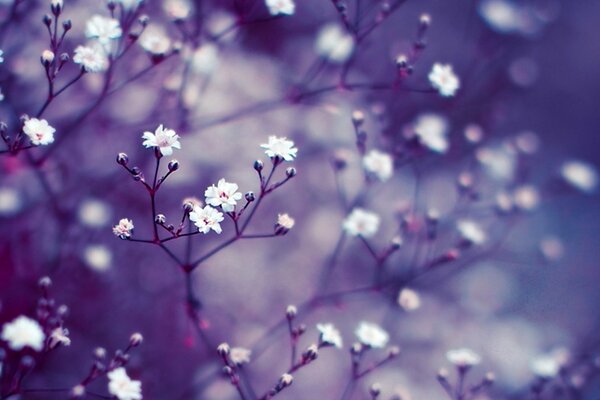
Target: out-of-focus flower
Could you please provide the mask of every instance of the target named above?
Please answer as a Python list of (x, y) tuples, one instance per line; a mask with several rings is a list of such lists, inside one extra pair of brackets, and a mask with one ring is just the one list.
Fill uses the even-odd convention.
[(476, 155), (477, 160), (484, 166), (485, 170), (492, 178), (504, 181), (510, 181), (514, 176), (517, 164), (517, 157), (514, 149), (506, 146), (501, 146), (499, 147), (485, 147), (477, 150)]
[(104, 49), (100, 46), (90, 45), (92, 46), (78, 46), (74, 51), (73, 62), (78, 64), (87, 72), (101, 72), (106, 70), (108, 66), (108, 58)]
[(206, 203), (214, 207), (221, 207), (224, 212), (232, 212), (235, 208), (237, 201), (241, 200), (242, 194), (238, 190), (238, 184), (228, 182), (224, 179), (220, 179), (216, 186), (213, 184), (205, 190)]
[(382, 348), (386, 346), (389, 340), (389, 334), (382, 328), (378, 325), (373, 323), (362, 321), (359, 325), (355, 332), (355, 334), (359, 340), (363, 345), (368, 346), (374, 348)]
[(205, 43), (197, 49), (194, 52), (192, 56), (192, 68), (196, 73), (204, 75), (209, 75), (214, 72), (217, 67), (219, 63), (218, 52), (218, 47), (211, 43)]
[(29, 347), (34, 350), (40, 351), (44, 348), (45, 335), (41, 327), (37, 321), (25, 316), (19, 316), (11, 322), (4, 324), (1, 337), (3, 341), (8, 342), (8, 346), (13, 350), (18, 351), (26, 347)]
[(471, 367), (477, 365), (481, 362), (481, 358), (479, 354), (475, 353), (472, 349), (465, 348), (456, 349), (450, 350), (446, 353), (446, 357), (448, 361), (458, 367), (463, 368)]
[(329, 23), (322, 27), (318, 33), (315, 45), (315, 50), (318, 55), (334, 63), (343, 63), (347, 61), (353, 53), (355, 46), (355, 42), (353, 36), (348, 33), (336, 23)]
[(56, 131), (45, 119), (29, 118), (24, 124), (23, 131), (29, 138), (33, 145), (48, 145), (54, 141), (54, 132)]
[(282, 213), (284, 214), (278, 214), (277, 221), (277, 225), (286, 230), (289, 230), (293, 228), (295, 224), (295, 220), (286, 213)]
[(106, 48), (110, 44), (112, 40), (120, 38), (122, 35), (122, 30), (118, 20), (116, 19), (99, 15), (93, 15), (86, 23), (85, 33), (87, 38), (96, 40)]
[(66, 346), (70, 346), (72, 340), (68, 336), (68, 331), (61, 327), (57, 327), (51, 333), (49, 338), (49, 342), (48, 346), (52, 349), (60, 345)]
[(4, 61), (4, 54), (3, 50), (0, 49), (0, 63), (3, 63)]
[(116, 2), (122, 5), (125, 10), (130, 10), (135, 9), (141, 4), (143, 0), (116, 0)]
[(460, 87), (460, 80), (454, 72), (452, 66), (449, 64), (445, 64), (435, 63), (432, 68), (428, 76), (428, 78), (433, 87), (444, 97), (449, 97), (454, 96), (456, 92)]
[(370, 211), (360, 208), (355, 208), (343, 222), (343, 228), (350, 236), (360, 236), (367, 238), (374, 236), (378, 231), (380, 223), (380, 217), (376, 214)]
[(448, 124), (445, 118), (437, 114), (431, 113), (426, 113), (418, 116), (414, 124), (413, 130), (422, 145), (437, 153), (445, 153), (448, 149), (449, 145), (447, 137)]
[(141, 381), (132, 380), (127, 374), (125, 368), (120, 367), (108, 372), (107, 376), (109, 380), (108, 389), (109, 393), (121, 400), (141, 400), (142, 398)]
[(562, 242), (558, 237), (549, 236), (544, 238), (540, 241), (539, 248), (545, 259), (549, 261), (556, 261), (560, 259), (564, 256), (565, 250), (564, 246)]
[(239, 365), (246, 364), (250, 362), (252, 351), (248, 349), (241, 347), (232, 347), (229, 351), (229, 358), (234, 364)]
[(372, 174), (377, 177), (380, 181), (384, 182), (390, 179), (393, 174), (393, 158), (389, 154), (376, 150), (372, 150), (364, 156), (363, 161), (363, 167), (368, 173)]
[(147, 148), (155, 147), (158, 148), (163, 156), (169, 156), (173, 154), (173, 148), (181, 149), (181, 145), (179, 141), (179, 137), (174, 130), (165, 128), (161, 123), (156, 129), (154, 133), (147, 131), (144, 132), (142, 137), (144, 140), (143, 145)]
[(153, 55), (162, 55), (166, 54), (169, 50), (171, 45), (171, 41), (169, 37), (163, 28), (155, 25), (151, 25), (145, 29), (140, 38), (139, 43), (142, 48), (149, 53)]
[(564, 348), (558, 348), (546, 354), (539, 355), (531, 360), (530, 365), (531, 371), (538, 377), (546, 379), (551, 379), (557, 376), (561, 368), (569, 362), (570, 354), (568, 350)]
[(134, 225), (132, 221), (126, 218), (124, 218), (120, 220), (118, 224), (113, 227), (113, 234), (117, 236), (122, 239), (126, 239), (130, 238), (133, 230), (134, 229)]
[(292, 161), (296, 158), (298, 149), (294, 147), (294, 142), (284, 137), (269, 136), (268, 143), (260, 145), (265, 151), (266, 155), (272, 158), (276, 157), (280, 157), (286, 161)]
[(222, 229), (220, 225), (224, 218), (223, 214), (207, 204), (204, 208), (196, 207), (194, 209), (189, 215), (190, 220), (194, 223), (200, 232), (206, 234), (212, 229), (214, 231), (218, 234), (222, 233)]
[(540, 199), (538, 191), (534, 186), (530, 185), (523, 185), (516, 188), (513, 193), (513, 201), (516, 207), (524, 211), (533, 211), (539, 205)]
[(89, 245), (84, 249), (83, 254), (83, 259), (88, 266), (94, 270), (98, 272), (103, 272), (109, 269), (111, 265), (112, 261), (112, 254), (110, 250), (107, 246), (101, 245)]
[(111, 211), (107, 204), (102, 201), (94, 199), (87, 199), (82, 202), (78, 210), (78, 216), (81, 223), (91, 227), (99, 227), (106, 226), (109, 222)]
[(481, 245), (487, 240), (487, 236), (485, 231), (481, 227), (478, 223), (472, 220), (459, 220), (457, 223), (457, 228), (463, 240), (476, 245)]
[(479, 6), (479, 13), (483, 20), (489, 25), (491, 29), (499, 33), (510, 33), (522, 30), (524, 25), (524, 17), (522, 8), (516, 5), (513, 1), (505, 0), (483, 0)]
[(563, 179), (572, 186), (581, 191), (587, 193), (591, 193), (595, 191), (598, 185), (598, 174), (595, 168), (590, 164), (583, 162), (574, 160), (566, 162), (561, 166), (560, 173)]
[(279, 14), (288, 15), (293, 15), (295, 11), (295, 4), (293, 0), (265, 0), (265, 3), (271, 15), (281, 15)]
[(421, 300), (419, 295), (416, 291), (409, 288), (404, 288), (399, 292), (398, 299), (398, 303), (404, 310), (409, 312), (417, 310), (421, 305)]
[(323, 324), (317, 324), (316, 326), (320, 334), (320, 343), (333, 346), (337, 348), (343, 348), (343, 340), (339, 330), (337, 330), (333, 324), (329, 323), (325, 323)]
[(165, 0), (163, 3), (163, 9), (168, 16), (173, 19), (177, 20), (181, 20), (185, 19), (189, 17), (192, 11), (192, 3), (188, 0)]
[(20, 193), (16, 189), (9, 187), (0, 187), (0, 215), (11, 215), (17, 213), (21, 208), (23, 204)]

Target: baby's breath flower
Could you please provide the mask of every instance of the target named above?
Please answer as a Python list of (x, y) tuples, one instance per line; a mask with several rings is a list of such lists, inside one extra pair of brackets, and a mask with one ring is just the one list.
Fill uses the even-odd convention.
[(66, 346), (70, 346), (72, 340), (68, 336), (68, 330), (61, 327), (57, 327), (51, 332), (49, 339), (49, 346), (51, 349), (55, 348), (60, 345)]
[(232, 347), (229, 352), (229, 358), (234, 364), (239, 365), (245, 364), (250, 362), (252, 351), (248, 349), (241, 347)]
[(377, 177), (380, 181), (384, 182), (390, 179), (393, 173), (393, 158), (389, 154), (376, 150), (372, 150), (363, 157), (363, 167), (365, 171)]
[(355, 43), (353, 36), (349, 34), (336, 23), (331, 23), (322, 27), (318, 34), (315, 46), (316, 53), (331, 62), (340, 64), (346, 62), (350, 57), (354, 51)]
[(382, 328), (378, 325), (373, 323), (362, 321), (359, 325), (355, 332), (356, 336), (363, 345), (368, 346), (374, 348), (382, 348), (386, 346), (389, 340), (389, 334)]
[(292, 229), (295, 224), (295, 220), (286, 213), (282, 213), (284, 214), (278, 214), (277, 222), (275, 226), (276, 233), (277, 232), (281, 232), (279, 233), (284, 234), (286, 233), (291, 229)]
[(134, 225), (132, 221), (126, 218), (124, 218), (120, 220), (118, 224), (113, 227), (113, 233), (117, 236), (122, 239), (127, 239), (131, 237), (132, 232), (134, 228)]
[(288, 15), (293, 15), (295, 11), (295, 5), (294, 0), (265, 0), (265, 3), (271, 15), (281, 15), (279, 14)]
[(25, 316), (19, 316), (11, 322), (4, 324), (2, 331), (1, 338), (4, 341), (8, 342), (8, 346), (13, 350), (18, 351), (26, 347), (29, 347), (34, 350), (40, 351), (44, 348), (45, 335), (41, 327), (37, 321)]
[(201, 233), (207, 234), (211, 229), (218, 234), (222, 233), (222, 229), (219, 223), (224, 220), (223, 214), (207, 204), (204, 208), (196, 207), (190, 213), (189, 218), (196, 226)]
[(228, 182), (224, 179), (220, 179), (215, 187), (214, 184), (206, 189), (204, 194), (206, 198), (206, 203), (214, 207), (221, 207), (224, 212), (233, 212), (238, 201), (242, 199), (242, 194), (238, 190), (238, 184)]
[(122, 35), (122, 30), (118, 20), (116, 19), (99, 15), (93, 15), (86, 23), (85, 33), (87, 38), (96, 40), (105, 47), (109, 45), (113, 39), (119, 39)]
[(516, 207), (524, 211), (533, 211), (539, 205), (540, 199), (538, 191), (534, 186), (530, 185), (523, 185), (516, 188), (513, 193), (513, 201)]
[(459, 220), (457, 223), (457, 228), (462, 238), (469, 243), (477, 245), (483, 244), (487, 239), (486, 232), (482, 229), (478, 223), (472, 220), (468, 220)]
[(217, 67), (219, 63), (219, 50), (217, 46), (211, 43), (205, 43), (196, 50), (194, 52), (192, 56), (192, 68), (196, 73), (204, 75), (210, 75)]
[(33, 145), (48, 145), (54, 141), (54, 132), (56, 131), (53, 127), (49, 125), (47, 121), (43, 119), (31, 118), (24, 122), (23, 132), (29, 137)]
[(320, 337), (319, 339), (322, 344), (329, 345), (333, 346), (337, 348), (343, 348), (343, 342), (342, 337), (340, 333), (333, 324), (329, 323), (324, 324), (317, 324), (316, 326), (320, 333)]
[(107, 376), (109, 380), (108, 389), (109, 393), (120, 400), (142, 400), (141, 381), (132, 380), (127, 374), (125, 368), (120, 367), (108, 372)]
[(276, 157), (280, 157), (286, 161), (292, 161), (296, 158), (298, 149), (294, 147), (294, 142), (284, 137), (269, 136), (268, 143), (260, 145), (265, 151), (266, 155), (272, 158)]
[(409, 288), (404, 288), (399, 292), (398, 299), (398, 303), (404, 310), (409, 312), (417, 310), (421, 304), (421, 300), (419, 295), (416, 291)]
[(437, 114), (431, 113), (426, 113), (418, 116), (414, 124), (413, 130), (422, 145), (437, 153), (443, 153), (447, 152), (449, 145), (447, 137), (448, 125), (447, 120), (443, 117)]
[(379, 229), (380, 221), (380, 217), (376, 214), (370, 211), (360, 208), (355, 208), (343, 222), (343, 229), (352, 236), (360, 236), (367, 238), (374, 236)]
[(181, 149), (181, 145), (179, 141), (179, 137), (174, 130), (165, 128), (161, 123), (156, 129), (154, 133), (147, 131), (144, 132), (142, 137), (144, 140), (143, 145), (147, 148), (155, 147), (158, 148), (163, 156), (169, 156), (173, 154), (173, 148)]
[(460, 85), (459, 79), (454, 72), (452, 66), (449, 64), (444, 65), (439, 63), (435, 63), (432, 68), (431, 72), (429, 73), (428, 78), (433, 87), (444, 97), (449, 97), (454, 96)]
[(446, 357), (449, 362), (460, 368), (465, 368), (477, 365), (481, 362), (481, 357), (476, 353), (472, 350), (467, 348), (460, 348), (458, 349), (449, 350), (446, 354)]
[(152, 25), (145, 29), (139, 40), (139, 44), (144, 50), (153, 55), (162, 55), (166, 54), (169, 50), (171, 45), (171, 41), (163, 28), (159, 26)]
[(479, 6), (479, 13), (482, 18), (490, 27), (490, 28), (499, 33), (509, 33), (522, 30), (524, 26), (524, 15), (520, 7), (515, 2), (506, 0), (483, 0)]
[(582, 192), (589, 193), (593, 192), (598, 187), (598, 174), (595, 168), (591, 165), (587, 163), (573, 160), (564, 163), (560, 170), (561, 175), (564, 180), (571, 185)]
[(167, 15), (171, 18), (175, 20), (182, 20), (188, 18), (192, 11), (192, 3), (188, 0), (165, 0), (163, 3), (163, 9)]
[(106, 53), (102, 47), (92, 45), (90, 46), (79, 46), (75, 49), (73, 59), (74, 63), (78, 64), (87, 72), (101, 72), (106, 70), (108, 66), (108, 59)]

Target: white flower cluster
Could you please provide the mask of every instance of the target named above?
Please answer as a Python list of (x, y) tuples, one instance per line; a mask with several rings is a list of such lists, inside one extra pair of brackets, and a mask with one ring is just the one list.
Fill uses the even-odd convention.
[(107, 376), (109, 380), (108, 387), (109, 393), (120, 400), (140, 400), (144, 397), (142, 396), (141, 381), (133, 380), (127, 375), (126, 368), (120, 367), (108, 372)]
[[(77, 46), (74, 51), (73, 61), (81, 66), (82, 70), (86, 72), (103, 72), (109, 67), (109, 56), (113, 48), (115, 43), (123, 34), (119, 21), (117, 19), (100, 15), (94, 15), (86, 22), (85, 33), (86, 37), (90, 40), (88, 44)], [(133, 6), (132, 1), (120, 1), (125, 8)]]
[(43, 350), (46, 337), (42, 328), (36, 320), (23, 316), (16, 317), (16, 319), (9, 323), (4, 324), (1, 335), (1, 339), (8, 343), (9, 348), (15, 351), (19, 351), (27, 347), (28, 347), (36, 351), (41, 351)]
[(50, 144), (54, 142), (54, 134), (56, 130), (44, 119), (31, 118), (26, 120), (23, 127), (23, 131), (28, 137), (33, 145), (46, 145)]

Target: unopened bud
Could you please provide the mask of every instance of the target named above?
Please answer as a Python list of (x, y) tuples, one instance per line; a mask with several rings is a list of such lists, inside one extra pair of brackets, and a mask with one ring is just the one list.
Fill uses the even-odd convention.
[(118, 164), (125, 166), (128, 164), (129, 160), (129, 159), (126, 153), (119, 153), (116, 159)]
[(38, 285), (42, 288), (46, 288), (50, 286), (51, 286), (52, 282), (50, 278), (48, 276), (44, 276), (46, 277), (42, 277), (38, 282)]
[(229, 344), (225, 343), (221, 343), (217, 348), (217, 353), (223, 357), (227, 356), (228, 355), (230, 351), (230, 347)]
[(363, 122), (364, 124), (365, 116), (363, 112), (359, 110), (355, 110), (352, 114), (352, 120), (353, 124), (357, 127), (362, 126)]
[(250, 203), (251, 202), (255, 201), (256, 198), (255, 195), (252, 191), (250, 191), (246, 193), (245, 196), (246, 201)]
[(176, 160), (171, 160), (168, 164), (168, 168), (170, 172), (173, 172), (179, 169), (179, 162)]
[(65, 31), (69, 31), (72, 27), (72, 23), (70, 19), (63, 21), (62, 25), (64, 30)]
[(136, 347), (143, 343), (143, 337), (141, 333), (137, 332), (133, 334), (132, 334), (130, 338), (130, 346), (132, 347)]
[(288, 305), (286, 309), (286, 318), (289, 320), (291, 320), (295, 318), (297, 314), (297, 307), (294, 305)]
[(292, 178), (292, 177), (296, 176), (297, 172), (295, 168), (294, 167), (290, 167), (286, 169), (286, 175), (288, 178)]
[(264, 163), (261, 161), (260, 160), (256, 160), (254, 163), (254, 168), (257, 172), (261, 172), (262, 171), (264, 167)]
[(157, 214), (155, 217), (155, 223), (160, 224), (164, 224), (166, 221), (166, 216), (163, 214)]
[(147, 15), (141, 15), (138, 20), (138, 21), (143, 27), (147, 26), (150, 20), (149, 16)]
[(55, 57), (55, 53), (49, 50), (44, 50), (42, 53), (41, 57), (41, 61), (44, 66), (48, 66), (54, 61)]
[(372, 398), (377, 398), (381, 393), (381, 388), (380, 384), (377, 383), (373, 383), (369, 389), (370, 395), (371, 393)]

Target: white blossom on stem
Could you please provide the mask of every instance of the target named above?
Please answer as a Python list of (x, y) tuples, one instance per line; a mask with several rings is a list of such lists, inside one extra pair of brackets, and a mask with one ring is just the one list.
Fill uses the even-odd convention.
[(181, 149), (181, 145), (179, 141), (179, 137), (174, 130), (165, 128), (161, 123), (156, 129), (154, 133), (147, 131), (144, 132), (142, 137), (144, 140), (143, 145), (147, 148), (155, 147), (158, 148), (163, 156), (169, 156), (173, 154), (173, 148)]
[(37, 351), (41, 351), (44, 347), (45, 335), (39, 323), (35, 320), (22, 315), (13, 320), (12, 322), (4, 324), (2, 331), (1, 338), (2, 340), (7, 342), (9, 347), (13, 350), (18, 351), (26, 347), (30, 348)]
[(449, 97), (454, 96), (456, 92), (460, 87), (460, 80), (454, 72), (452, 66), (449, 64), (444, 65), (439, 63), (435, 63), (432, 68), (431, 72), (429, 73), (428, 78), (433, 87), (444, 97)]
[(33, 145), (47, 145), (54, 142), (54, 132), (56, 131), (45, 119), (29, 118), (24, 124), (23, 131), (29, 138)]
[(271, 15), (275, 16), (276, 15), (293, 15), (295, 11), (295, 4), (293, 0), (265, 0), (265, 3)]
[(198, 207), (194, 207), (194, 209), (189, 215), (190, 220), (194, 223), (200, 232), (206, 234), (212, 230), (219, 234), (223, 231), (220, 225), (224, 218), (223, 214), (207, 204), (204, 208)]
[(109, 393), (120, 400), (141, 400), (142, 398), (141, 381), (133, 380), (127, 375), (125, 368), (120, 367), (108, 372), (107, 376), (109, 380), (108, 389)]
[(228, 182), (224, 179), (220, 179), (215, 187), (214, 184), (206, 189), (204, 194), (206, 198), (206, 203), (214, 207), (221, 207), (224, 212), (233, 212), (238, 201), (242, 199), (242, 194), (238, 190), (238, 184)]
[(355, 332), (356, 336), (363, 345), (368, 346), (374, 348), (382, 348), (386, 346), (389, 340), (389, 334), (382, 328), (378, 325), (373, 323), (362, 321), (359, 325)]
[(360, 236), (367, 238), (374, 236), (378, 231), (380, 223), (380, 217), (376, 214), (370, 211), (360, 208), (355, 208), (343, 222), (343, 228), (350, 236)]
[(296, 158), (298, 149), (294, 147), (294, 142), (284, 137), (269, 136), (268, 143), (260, 145), (265, 151), (266, 155), (272, 158), (276, 157), (280, 157), (286, 161), (292, 161)]
[(117, 236), (122, 239), (127, 239), (131, 237), (133, 229), (134, 229), (134, 225), (132, 221), (126, 218), (124, 218), (120, 220), (118, 224), (113, 227), (113, 234)]

